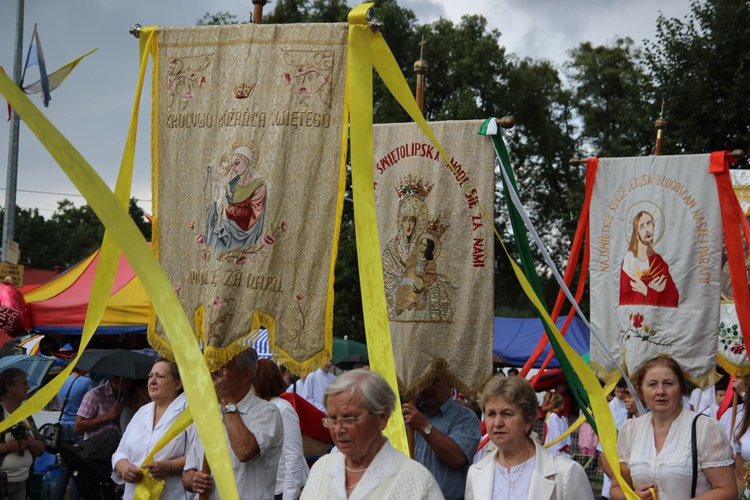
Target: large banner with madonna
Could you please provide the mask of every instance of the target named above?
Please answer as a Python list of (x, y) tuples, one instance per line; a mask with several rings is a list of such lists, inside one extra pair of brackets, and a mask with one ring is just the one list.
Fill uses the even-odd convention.
[[(158, 60), (154, 83), (155, 114), (154, 199), (154, 246), (195, 330), (209, 364), (215, 369), (254, 341), (261, 326), (267, 328), (273, 353), (296, 372), (308, 372), (330, 356), (331, 341), (333, 267), (343, 195), (342, 128), (345, 88), (347, 28), (346, 24), (284, 25), (245, 25), (158, 29)], [(157, 320), (151, 323), (149, 339), (156, 349), (169, 356), (169, 345)]]
[(492, 373), (494, 240), (492, 227), (482, 214), (480, 205), (493, 217), (495, 154), (490, 139), (476, 134), (482, 121), (431, 122), (433, 133), (451, 158), (444, 159), (420, 129), (414, 124), (375, 125), (373, 133), (375, 156), (375, 195), (388, 315), (397, 373), (402, 391), (409, 398), (430, 384), (440, 369), (458, 390), (466, 394), (476, 394)]

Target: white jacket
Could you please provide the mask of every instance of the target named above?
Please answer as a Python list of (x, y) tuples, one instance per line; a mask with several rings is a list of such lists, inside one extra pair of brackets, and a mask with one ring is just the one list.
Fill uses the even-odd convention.
[[(590, 482), (581, 465), (567, 457), (554, 455), (535, 442), (536, 449), (534, 469), (532, 475), (529, 499), (538, 500), (593, 500), (594, 498)], [(498, 451), (496, 450), (485, 456), (481, 461), (471, 466), (468, 473), (465, 500), (492, 500), (494, 476)]]

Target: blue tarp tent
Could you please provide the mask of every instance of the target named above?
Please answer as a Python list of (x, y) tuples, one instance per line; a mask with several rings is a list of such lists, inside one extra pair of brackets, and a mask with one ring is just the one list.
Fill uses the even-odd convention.
[[(494, 333), (493, 352), (495, 360), (509, 366), (523, 366), (530, 356), (544, 333), (541, 318), (516, 318), (494, 317)], [(566, 341), (580, 354), (587, 360), (590, 346), (590, 332), (583, 322), (576, 316), (572, 321), (565, 335)], [(545, 359), (552, 346), (548, 343), (546, 347), (532, 367), (539, 368)], [(561, 366), (554, 355), (548, 366), (550, 368), (558, 368)], [(556, 322), (558, 329), (562, 328), (566, 317), (561, 315)]]

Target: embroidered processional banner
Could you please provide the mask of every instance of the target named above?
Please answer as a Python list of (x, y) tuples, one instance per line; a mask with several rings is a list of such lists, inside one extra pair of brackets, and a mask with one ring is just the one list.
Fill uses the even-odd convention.
[[(748, 359), (747, 351), (741, 331), (734, 301), (728, 260), (724, 251), (721, 279), (721, 310), (717, 362), (729, 373), (736, 376), (742, 376), (750, 374), (750, 363)], [(750, 219), (750, 178), (745, 171), (730, 170), (734, 191), (745, 215)], [(746, 269), (750, 269), (750, 258), (746, 258)]]
[(437, 368), (444, 370), (450, 381), (464, 394), (477, 394), (492, 371), (492, 353), (494, 306), (493, 279), (494, 243), (492, 226), (483, 218), (480, 203), (491, 219), (493, 215), (495, 156), (491, 141), (476, 134), (482, 121), (431, 122), (430, 127), (446, 152), (450, 154), (455, 173), (420, 129), (414, 124), (375, 125), (373, 133), (375, 168), (375, 195), (389, 323), (399, 384), (407, 398), (431, 384)]
[[(709, 155), (692, 155), (605, 159), (599, 160), (590, 209), (591, 253), (590, 276), (591, 326), (603, 339), (614, 359), (632, 373), (645, 361), (659, 354), (666, 354), (676, 359), (696, 383), (702, 383), (715, 366), (720, 309), (720, 284), (722, 245), (722, 224), (715, 179), (709, 172)], [(591, 363), (600, 376), (607, 377), (617, 369), (599, 343), (591, 342)]]
[[(330, 356), (333, 290), (333, 269), (343, 195), (342, 127), (345, 87), (347, 24), (245, 25), (186, 28), (160, 28), (155, 82), (157, 148), (154, 159), (154, 239), (159, 258), (174, 286), (204, 348), (204, 355), (211, 366), (218, 367), (254, 341), (261, 326), (268, 328), (271, 348), (279, 361), (298, 373), (310, 371)], [(156, 350), (169, 355), (169, 346), (160, 326), (152, 320), (149, 338)]]

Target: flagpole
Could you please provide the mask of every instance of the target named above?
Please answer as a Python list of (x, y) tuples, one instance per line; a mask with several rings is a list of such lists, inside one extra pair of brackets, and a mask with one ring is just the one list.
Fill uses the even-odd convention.
[(423, 58), (423, 50), (426, 43), (423, 34), (421, 42), (419, 42), (420, 48), (420, 58), (415, 62), (413, 67), (417, 77), (415, 99), (421, 113), (424, 113), (424, 90), (425, 76), (429, 68), (428, 63)]
[[(0, 258), (3, 262), (8, 262), (9, 243), (14, 237), (18, 158), (19, 136), (20, 121), (17, 113), (13, 109), (11, 117), (9, 140), (8, 163), (6, 182), (5, 208), (3, 224), (2, 251)], [(21, 82), (24, 11), (24, 0), (18, 0), (17, 5), (16, 32), (15, 53), (13, 79), (16, 84), (20, 86)]]

